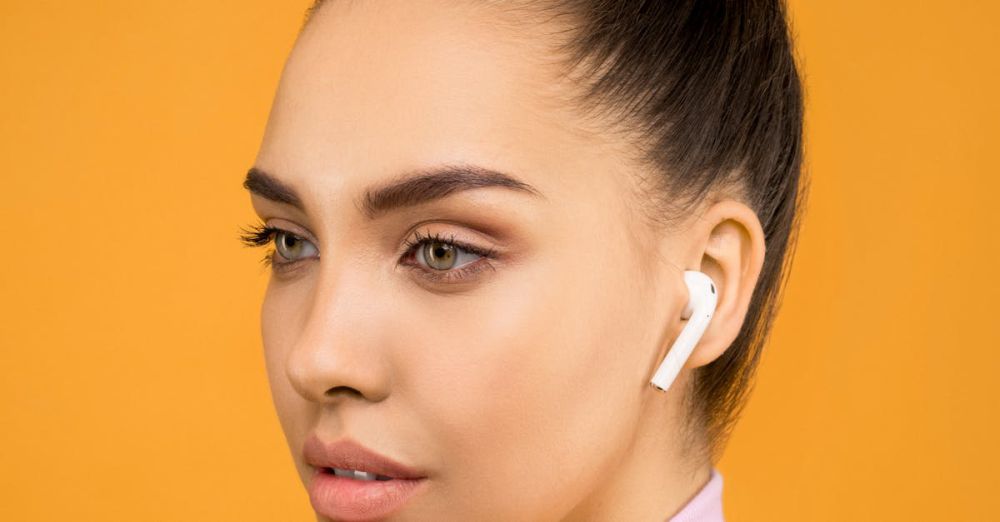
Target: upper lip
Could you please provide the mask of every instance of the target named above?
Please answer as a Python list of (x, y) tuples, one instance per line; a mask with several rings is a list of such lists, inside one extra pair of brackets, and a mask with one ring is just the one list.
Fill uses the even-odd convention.
[(419, 471), (404, 465), (365, 447), (356, 441), (344, 438), (331, 443), (323, 443), (314, 432), (308, 436), (304, 443), (303, 450), (305, 461), (310, 465), (318, 469), (323, 468), (333, 468), (362, 471), (387, 476), (396, 479), (416, 479), (426, 477)]

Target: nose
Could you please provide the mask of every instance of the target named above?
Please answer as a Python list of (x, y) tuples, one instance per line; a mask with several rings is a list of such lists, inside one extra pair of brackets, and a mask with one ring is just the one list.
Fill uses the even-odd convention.
[(382, 328), (377, 308), (378, 301), (371, 288), (361, 284), (348, 285), (342, 278), (339, 284), (320, 283), (315, 288), (302, 330), (287, 354), (286, 375), (294, 389), (306, 400), (323, 404), (330, 404), (351, 399), (378, 402), (388, 397), (390, 376), (384, 350), (380, 349)]

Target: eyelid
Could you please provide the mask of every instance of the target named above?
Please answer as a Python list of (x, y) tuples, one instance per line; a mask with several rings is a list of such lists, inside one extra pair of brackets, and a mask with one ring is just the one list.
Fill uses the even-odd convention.
[(273, 219), (267, 221), (265, 221), (265, 225), (274, 228), (280, 229), (299, 238), (304, 239), (308, 241), (318, 248), (319, 248), (319, 243), (310, 233), (303, 228), (289, 221), (278, 219), (279, 224), (275, 224)]
[(423, 233), (418, 229), (410, 233), (403, 246), (404, 254), (413, 249), (417, 245), (431, 241), (439, 241), (444, 243), (451, 244), (468, 252), (484, 257), (489, 257), (497, 255), (497, 249), (492, 247), (485, 246), (481, 246), (474, 241), (462, 239), (461, 236), (453, 232), (431, 232)]
[[(396, 259), (394, 265), (417, 271), (422, 279), (434, 283), (445, 283), (445, 285), (455, 285), (461, 282), (471, 282), (481, 278), (474, 278), (467, 281), (472, 275), (485, 270), (496, 271), (496, 260), (505, 258), (505, 250), (483, 245), (475, 240), (460, 239), (462, 233), (446, 232), (433, 232), (423, 233), (418, 229), (411, 229), (412, 232), (404, 242), (404, 250)], [(260, 225), (254, 226), (241, 237), (244, 243), (250, 246), (271, 246), (263, 261), (276, 272), (289, 273), (295, 272), (307, 261), (320, 259), (319, 243), (313, 239), (312, 235), (293, 223), (268, 219)], [(409, 258), (418, 256), (417, 248), (434, 241), (450, 244), (463, 251), (478, 257), (480, 259), (446, 270), (437, 270), (423, 265), (420, 261), (406, 262)], [(284, 233), (311, 244), (316, 251), (315, 255), (290, 260), (283, 257), (278, 250), (275, 240), (278, 233)], [(268, 241), (260, 242), (264, 229), (268, 231)], [(424, 223), (418, 223), (415, 228)]]
[[(470, 241), (456, 238), (456, 233), (434, 233), (420, 234), (419, 230), (413, 233), (404, 243), (404, 251), (401, 256), (398, 264), (408, 269), (418, 271), (420, 276), (426, 280), (437, 283), (442, 281), (446, 284), (457, 284), (456, 279), (462, 280), (486, 269), (496, 271), (495, 262), (499, 256), (496, 248), (480, 246)], [(457, 248), (480, 258), (476, 260), (447, 270), (437, 270), (425, 267), (415, 259), (424, 244), (438, 242), (452, 245)], [(412, 263), (403, 261), (411, 258), (415, 258)]]
[[(249, 230), (244, 230), (240, 238), (243, 243), (249, 246), (268, 247), (266, 254), (261, 260), (265, 267), (269, 267), (277, 275), (291, 275), (306, 261), (320, 258), (320, 251), (318, 242), (314, 241), (311, 234), (300, 232), (302, 228), (294, 224), (290, 225), (276, 224), (271, 220), (264, 220), (260, 224), (251, 226)], [(311, 244), (316, 251), (315, 255), (292, 260), (288, 260), (281, 255), (276, 243), (277, 234), (286, 234)], [(263, 241), (266, 232), (267, 241)]]

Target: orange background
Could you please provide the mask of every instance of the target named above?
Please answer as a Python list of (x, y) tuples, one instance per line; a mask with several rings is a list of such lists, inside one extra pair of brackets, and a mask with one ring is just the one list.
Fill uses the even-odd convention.
[[(41, 2), (19, 0), (0, 3), (0, 219), (4, 248), (0, 287), (0, 519), (13, 521), (98, 520), (308, 521), (313, 519), (271, 406), (259, 341), (258, 310), (267, 276), (257, 263), (260, 252), (242, 248), (235, 239), (238, 227), (254, 220), (248, 197), (239, 185), (256, 152), (283, 62), (310, 0)], [(999, 82), (996, 2), (795, 1), (791, 5), (807, 87), (807, 152), (812, 191), (790, 282), (751, 401), (721, 463), (728, 520), (979, 520), (1000, 518), (1000, 495), (996, 494), (1000, 341), (994, 321), (998, 298), (997, 131)]]

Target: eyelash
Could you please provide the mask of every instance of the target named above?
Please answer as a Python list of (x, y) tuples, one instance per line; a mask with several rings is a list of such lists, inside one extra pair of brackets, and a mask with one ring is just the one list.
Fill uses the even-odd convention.
[[(419, 271), (423, 277), (434, 282), (455, 282), (466, 278), (485, 269), (495, 269), (489, 259), (495, 259), (495, 249), (478, 247), (455, 239), (453, 234), (446, 238), (439, 233), (422, 235), (417, 231), (412, 239), (405, 240), (406, 249), (400, 261), (416, 256), (416, 249), (428, 243), (438, 243), (445, 244), (481, 257), (482, 259), (468, 263), (459, 268), (447, 270), (428, 270), (418, 263), (403, 263), (404, 267)], [(280, 233), (288, 234), (300, 240), (304, 239), (286, 230), (261, 223), (252, 225), (241, 230), (238, 238), (244, 245), (252, 247), (263, 247), (272, 242), (275, 234)], [(272, 261), (276, 253), (275, 249), (271, 247), (260, 261), (265, 267), (270, 266), (274, 270), (282, 272), (292, 269), (300, 260), (281, 262)]]
[(408, 259), (416, 256), (417, 249), (428, 243), (441, 243), (481, 257), (481, 259), (463, 265), (459, 268), (444, 270), (424, 269), (419, 263), (407, 264), (402, 265), (408, 268), (420, 271), (422, 276), (434, 282), (457, 282), (473, 275), (485, 269), (495, 270), (494, 265), (488, 260), (495, 259), (495, 249), (489, 248), (482, 248), (460, 241), (456, 241), (453, 234), (446, 238), (437, 233), (421, 236), (418, 230), (412, 240), (408, 239), (403, 242), (407, 248), (402, 259)]

